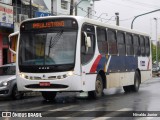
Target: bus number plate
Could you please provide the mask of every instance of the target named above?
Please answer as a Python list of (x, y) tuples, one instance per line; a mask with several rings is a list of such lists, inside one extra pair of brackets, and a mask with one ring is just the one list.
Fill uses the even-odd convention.
[(50, 82), (40, 82), (39, 85), (42, 86), (50, 86)]

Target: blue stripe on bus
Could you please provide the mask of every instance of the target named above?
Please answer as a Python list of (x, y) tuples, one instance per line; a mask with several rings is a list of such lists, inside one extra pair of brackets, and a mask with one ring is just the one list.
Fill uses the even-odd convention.
[(125, 70), (129, 71), (134, 70), (138, 68), (138, 57), (130, 56), (112, 56), (109, 64), (108, 71), (119, 71), (117, 70), (123, 71), (127, 71)]
[(102, 56), (102, 57), (97, 67), (96, 71), (102, 70), (106, 71), (104, 69), (106, 65), (107, 61), (106, 56)]

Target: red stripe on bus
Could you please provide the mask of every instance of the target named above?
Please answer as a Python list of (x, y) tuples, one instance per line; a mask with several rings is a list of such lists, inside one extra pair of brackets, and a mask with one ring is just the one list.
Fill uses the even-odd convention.
[(99, 55), (94, 62), (90, 70), (90, 73), (95, 72), (99, 63), (100, 59), (101, 61), (102, 55)]

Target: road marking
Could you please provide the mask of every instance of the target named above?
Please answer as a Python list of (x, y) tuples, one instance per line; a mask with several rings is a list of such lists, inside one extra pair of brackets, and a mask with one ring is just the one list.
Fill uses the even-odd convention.
[(39, 109), (52, 106), (54, 105), (46, 105), (44, 106), (35, 107), (27, 109), (26, 108), (23, 110), (20, 111), (30, 111)]
[(56, 111), (60, 111), (68, 109), (79, 106), (77, 105), (73, 105), (65, 107), (64, 107), (51, 110), (48, 110), (53, 112), (54, 111), (58, 112)]
[(138, 120), (151, 120), (155, 118), (153, 117), (142, 117), (140, 118), (136, 119)]
[[(117, 111), (119, 111), (123, 113), (124, 110), (124, 112), (128, 111), (132, 111), (132, 109), (130, 108), (125, 108), (118, 110), (114, 112), (104, 115), (105, 116), (115, 116), (121, 114), (118, 112), (117, 114)], [(113, 118), (114, 117), (105, 117), (101, 116), (103, 117), (98, 117), (91, 120), (105, 120)], [(106, 110), (106, 112), (107, 112), (107, 111)]]
[(73, 105), (65, 107), (55, 109), (49, 110), (46, 112), (42, 113), (42, 116), (48, 114), (55, 112), (57, 112), (69, 109), (76, 107), (78, 107), (78, 105)]
[(95, 107), (97, 108), (83, 110), (81, 111), (93, 111), (104, 108), (105, 107)]
[[(69, 119), (73, 117), (75, 117), (83, 113), (83, 112), (91, 112), (91, 111), (95, 111), (104, 108), (104, 107), (96, 107), (96, 108), (92, 108), (92, 109), (85, 109), (85, 110), (81, 110), (81, 111), (75, 111), (76, 113), (73, 113), (73, 114), (68, 114), (68, 115), (66, 115), (66, 117), (57, 117), (58, 119)], [(72, 116), (72, 117), (69, 117), (69, 116)], [(68, 117), (67, 117), (68, 116)]]

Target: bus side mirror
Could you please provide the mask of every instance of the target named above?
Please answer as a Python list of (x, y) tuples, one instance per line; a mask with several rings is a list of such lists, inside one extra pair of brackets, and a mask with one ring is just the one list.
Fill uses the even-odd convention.
[(16, 51), (12, 49), (12, 41), (16, 36), (18, 40), (18, 36), (19, 32), (14, 32), (16, 33), (12, 33), (8, 36), (9, 40), (8, 38), (9, 42), (8, 40), (9, 49), (12, 53), (16, 55)]
[(87, 34), (88, 33), (84, 32), (85, 37), (85, 41), (86, 53), (88, 52), (88, 48), (91, 47), (91, 38), (87, 36)]

